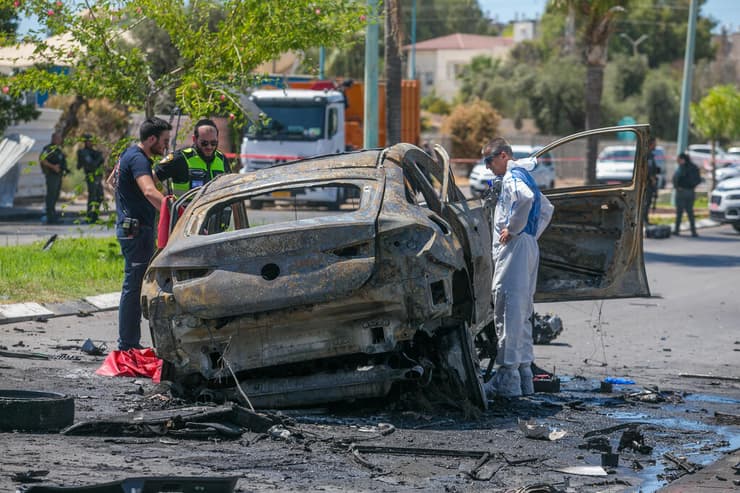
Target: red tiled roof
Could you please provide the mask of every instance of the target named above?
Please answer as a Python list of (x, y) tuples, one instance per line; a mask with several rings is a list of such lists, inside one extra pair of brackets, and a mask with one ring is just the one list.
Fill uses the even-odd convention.
[[(425, 50), (478, 49), (491, 49), (495, 47), (509, 47), (514, 45), (515, 41), (511, 38), (499, 36), (488, 36), (458, 33), (431, 39), (416, 43), (416, 51)], [(410, 50), (412, 45), (405, 45), (403, 49)]]

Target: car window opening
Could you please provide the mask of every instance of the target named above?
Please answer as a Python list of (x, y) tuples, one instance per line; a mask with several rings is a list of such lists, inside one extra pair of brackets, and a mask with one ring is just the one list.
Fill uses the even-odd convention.
[[(360, 210), (363, 202), (361, 188), (353, 184), (326, 183), (309, 187), (287, 187), (251, 195), (247, 195), (213, 206), (207, 213), (198, 230), (199, 235), (210, 235), (287, 222), (294, 222), (328, 216), (333, 216), (353, 213)], [(272, 210), (262, 210), (269, 206)]]

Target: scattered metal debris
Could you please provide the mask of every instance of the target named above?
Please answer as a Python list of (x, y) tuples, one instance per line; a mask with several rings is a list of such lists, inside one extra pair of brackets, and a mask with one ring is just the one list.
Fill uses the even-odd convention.
[(599, 466), (574, 466), (570, 467), (566, 467), (553, 470), (567, 474), (587, 476), (607, 476), (607, 472), (603, 467)]
[(651, 454), (653, 450), (653, 447), (646, 444), (644, 434), (637, 428), (632, 428), (624, 431), (620, 439), (618, 450), (620, 451), (624, 449), (630, 449), (645, 455)]
[(567, 435), (567, 431), (553, 429), (549, 426), (544, 424), (539, 424), (532, 420), (527, 421), (525, 420), (519, 420), (518, 423), (520, 430), (524, 433), (527, 438), (539, 439), (553, 441), (560, 439)]
[(716, 411), (714, 414), (715, 418), (718, 423), (733, 425), (740, 425), (740, 415), (734, 414), (724, 413)]
[(683, 401), (683, 396), (679, 393), (671, 391), (661, 391), (656, 387), (650, 387), (638, 392), (628, 393), (623, 396), (624, 399), (630, 401), (638, 401), (648, 403), (657, 403), (668, 402), (676, 404)]
[(679, 377), (705, 379), (722, 380), (740, 382), (740, 377), (730, 376), (724, 376), (704, 374), (679, 373)]
[(578, 449), (595, 450), (608, 453), (612, 452), (612, 447), (607, 437), (603, 436), (597, 436), (588, 439), (586, 443), (578, 445)]
[(669, 452), (663, 453), (663, 457), (667, 459), (675, 464), (688, 473), (692, 474), (698, 470), (695, 465), (682, 458), (677, 457)]
[(68, 435), (121, 436), (132, 436), (145, 437), (171, 435), (180, 438), (202, 439), (211, 437), (234, 438), (241, 435), (245, 429), (260, 433), (268, 432), (275, 424), (287, 425), (292, 423), (291, 419), (267, 413), (256, 413), (234, 404), (218, 406), (198, 406), (172, 409), (151, 412), (146, 415), (139, 413), (133, 416), (129, 414), (76, 423), (61, 432)]
[(618, 467), (619, 461), (619, 454), (608, 452), (610, 453), (601, 453), (601, 463), (602, 467)]
[(49, 360), (50, 356), (46, 354), (33, 352), (28, 352), (8, 351), (0, 350), (0, 356), (4, 357), (13, 358), (29, 359), (42, 360)]
[(555, 339), (562, 333), (563, 329), (562, 319), (558, 315), (549, 314), (541, 315), (535, 312), (532, 317), (532, 335), (534, 344), (547, 344), (551, 342)]
[(81, 351), (89, 355), (94, 356), (101, 356), (106, 354), (108, 349), (107, 345), (104, 341), (97, 346), (92, 340), (88, 338), (84, 342), (80, 348)]
[(564, 490), (559, 489), (552, 485), (544, 483), (539, 483), (530, 485), (518, 488), (514, 490), (507, 490), (506, 493), (560, 493), (564, 491)]
[(20, 472), (13, 474), (10, 476), (12, 480), (17, 482), (24, 483), (30, 483), (41, 482), (44, 480), (42, 478), (48, 475), (49, 471), (47, 470), (30, 470), (28, 471)]
[(46, 493), (86, 491), (97, 493), (124, 493), (177, 491), (181, 492), (230, 493), (234, 491), (238, 477), (187, 477), (166, 476), (162, 477), (143, 477), (129, 478), (124, 480), (99, 484), (92, 486), (74, 486), (66, 487), (44, 486), (34, 486), (23, 491), (26, 493)]

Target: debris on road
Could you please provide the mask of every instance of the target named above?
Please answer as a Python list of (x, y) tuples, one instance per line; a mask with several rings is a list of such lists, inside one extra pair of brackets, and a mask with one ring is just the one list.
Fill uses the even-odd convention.
[(740, 377), (730, 376), (725, 376), (705, 374), (681, 373), (679, 373), (679, 377), (688, 378), (709, 379), (718, 380), (722, 380), (740, 382)]
[(603, 467), (599, 466), (574, 466), (570, 467), (566, 467), (553, 470), (567, 474), (587, 476), (607, 476), (607, 472)]
[(519, 420), (518, 422), (520, 430), (524, 433), (527, 438), (539, 439), (553, 441), (560, 439), (567, 435), (567, 431), (554, 429), (547, 425), (537, 423), (533, 420), (525, 421), (527, 420)]
[(676, 456), (668, 452), (663, 454), (664, 458), (672, 462), (678, 466), (689, 474), (693, 474), (698, 470), (696, 466), (690, 463), (684, 459)]
[(562, 333), (563, 329), (562, 319), (558, 316), (549, 313), (544, 315), (541, 315), (535, 312), (532, 318), (532, 327), (533, 325), (532, 335), (534, 344), (542, 345), (543, 344), (548, 344), (558, 337)]
[(217, 493), (230, 493), (234, 491), (238, 477), (186, 477), (166, 476), (158, 477), (138, 477), (94, 485), (62, 487), (48, 486), (35, 486), (24, 490), (25, 493), (55, 493), (83, 491), (114, 491), (118, 492), (169, 491), (201, 491)]
[(224, 438), (236, 438), (242, 434), (245, 429), (257, 433), (269, 433), (274, 425), (285, 425), (293, 422), (286, 418), (266, 413), (255, 413), (235, 404), (228, 404), (220, 406), (197, 406), (156, 411), (144, 414), (140, 412), (108, 417), (77, 423), (65, 429), (62, 433), (66, 435), (109, 436), (129, 436), (146, 437), (170, 435), (174, 437), (188, 439), (201, 439), (217, 436)]
[(651, 454), (653, 451), (653, 447), (645, 443), (645, 437), (639, 428), (635, 427), (624, 431), (621, 438), (619, 440), (619, 445), (616, 450), (630, 449), (645, 455)]

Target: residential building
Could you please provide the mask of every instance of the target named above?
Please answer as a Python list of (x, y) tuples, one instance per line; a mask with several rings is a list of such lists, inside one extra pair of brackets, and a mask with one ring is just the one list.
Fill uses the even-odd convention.
[[(416, 73), (421, 85), (421, 95), (425, 96), (434, 92), (438, 96), (446, 100), (451, 101), (457, 93), (461, 84), (457, 78), (463, 69), (475, 56), (489, 56), (495, 58), (506, 58), (509, 52), (515, 44), (514, 38), (498, 36), (488, 36), (459, 33), (431, 39), (416, 43)], [(407, 45), (403, 49), (408, 52), (413, 46)]]

